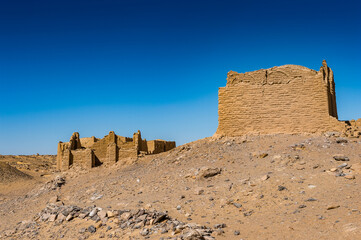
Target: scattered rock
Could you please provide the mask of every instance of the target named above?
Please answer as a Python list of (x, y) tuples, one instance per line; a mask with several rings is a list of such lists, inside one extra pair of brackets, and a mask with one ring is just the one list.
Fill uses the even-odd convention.
[(73, 219), (73, 215), (71, 214), (69, 214), (66, 218), (66, 219), (64, 220), (69, 221)]
[[(54, 222), (57, 224), (62, 224), (62, 221), (54, 221), (57, 219), (59, 220), (60, 216), (67, 221), (69, 221), (74, 218), (83, 219), (83, 221), (95, 221), (94, 225), (90, 225), (86, 230), (90, 233), (94, 233), (104, 225), (104, 220), (107, 221), (109, 216), (113, 216), (110, 220), (122, 229), (128, 228), (131, 229), (140, 229), (140, 235), (149, 238), (150, 235), (156, 232), (166, 233), (170, 230), (172, 230), (174, 234), (180, 234), (181, 239), (201, 239), (210, 240), (215, 239), (210, 235), (213, 233), (213, 229), (192, 223), (187, 224), (171, 218), (166, 213), (141, 209), (132, 211), (128, 210), (118, 211), (119, 210), (106, 211), (96, 207), (81, 208), (73, 205), (60, 205), (48, 204), (37, 216), (38, 221), (49, 222)], [(216, 226), (221, 229), (226, 226), (225, 224), (220, 224)], [(85, 234), (78, 238), (85, 239), (90, 236)], [(115, 233), (111, 233), (106, 236), (109, 238), (113, 238)], [(78, 233), (85, 233), (86, 229), (80, 229)], [(98, 238), (107, 237), (101, 232)], [(112, 230), (112, 226), (108, 226), (106, 231)], [(186, 214), (190, 220), (191, 214)]]
[(107, 217), (107, 211), (103, 210), (100, 211), (96, 214), (102, 219), (106, 217)]
[(200, 179), (201, 178), (207, 178), (215, 176), (221, 173), (221, 169), (220, 168), (216, 168), (202, 167), (199, 171), (198, 175)]
[(223, 224), (218, 224), (214, 225), (215, 230), (216, 229), (225, 228), (226, 226), (226, 224), (222, 223)]
[(107, 211), (107, 217), (110, 218), (114, 217), (116, 215), (111, 211)]
[(220, 229), (216, 229), (215, 232), (216, 235), (223, 235), (225, 233), (223, 229), (219, 228)]
[(351, 174), (347, 175), (345, 175), (344, 178), (351, 180), (355, 179), (355, 175)]
[(349, 158), (343, 155), (339, 154), (335, 155), (332, 157), (337, 161), (349, 161)]
[(55, 197), (51, 197), (48, 202), (49, 203), (55, 203), (59, 201), (58, 196), (53, 196)]
[(183, 237), (184, 240), (203, 240), (204, 238), (198, 231), (194, 230), (191, 229), (191, 230), (184, 234)]
[(341, 171), (342, 172), (340, 172), (334, 175), (337, 177), (344, 177), (346, 174)]
[(149, 229), (148, 228), (144, 228), (140, 233), (140, 235), (145, 236), (147, 236), (149, 233)]
[(92, 197), (89, 199), (93, 201), (101, 199), (103, 196), (103, 195), (96, 193), (94, 193)]
[(238, 203), (233, 203), (234, 206), (238, 208), (241, 208), (242, 206), (242, 204)]
[(245, 217), (250, 216), (255, 212), (252, 210), (248, 211), (243, 213), (243, 214)]
[(204, 193), (204, 189), (200, 188), (198, 188), (197, 190), (196, 188), (195, 194), (198, 195), (202, 195)]
[(98, 210), (99, 209), (95, 208), (89, 213), (89, 217), (92, 217), (96, 215)]
[(98, 229), (102, 226), (102, 222), (100, 221), (94, 224), (96, 225), (94, 226), (97, 230)]
[(62, 176), (59, 175), (57, 176), (52, 180), (48, 182), (44, 185), (43, 189), (51, 190), (55, 190), (63, 186), (66, 182), (65, 178)]
[(268, 155), (268, 153), (263, 153), (259, 155), (259, 158), (266, 158)]
[(50, 217), (48, 219), (49, 222), (54, 222), (56, 220), (57, 216), (56, 214), (54, 214), (50, 215)]
[(347, 139), (343, 138), (337, 138), (336, 141), (336, 143), (347, 143), (348, 142)]
[(348, 164), (347, 163), (343, 163), (336, 168), (344, 168), (348, 166)]
[(94, 233), (96, 232), (96, 228), (92, 225), (90, 226), (89, 226), (87, 230), (89, 231), (87, 232)]
[(330, 210), (335, 209), (340, 207), (340, 205), (329, 205), (327, 208), (327, 210)]
[(269, 179), (269, 175), (265, 174), (267, 175), (262, 176), (261, 179), (263, 181), (267, 181), (265, 180)]

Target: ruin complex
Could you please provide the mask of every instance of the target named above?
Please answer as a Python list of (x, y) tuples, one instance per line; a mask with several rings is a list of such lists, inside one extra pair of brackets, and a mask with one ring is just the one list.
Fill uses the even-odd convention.
[(173, 141), (155, 140), (147, 141), (146, 139), (142, 139), (139, 129), (138, 132), (134, 133), (132, 138), (119, 136), (112, 131), (102, 139), (95, 138), (94, 136), (89, 138), (80, 138), (78, 132), (74, 132), (69, 142), (58, 142), (57, 161), (57, 166), (58, 170), (65, 171), (71, 166), (79, 166), (83, 168), (91, 168), (103, 164), (108, 165), (129, 157), (136, 158), (140, 154), (154, 154), (164, 152), (172, 149), (176, 147), (176, 143)]
[(344, 131), (349, 128), (353, 127), (352, 134), (359, 135), (357, 128), (361, 128), (361, 119), (354, 121), (338, 121), (334, 76), (332, 71), (324, 60), (319, 71), (312, 70), (303, 66), (291, 65), (287, 65), (265, 69), (244, 73), (239, 73), (232, 71), (228, 72), (226, 86), (219, 88), (219, 125), (216, 134), (228, 136), (239, 136), (247, 134), (303, 133), (313, 133), (331, 131)]

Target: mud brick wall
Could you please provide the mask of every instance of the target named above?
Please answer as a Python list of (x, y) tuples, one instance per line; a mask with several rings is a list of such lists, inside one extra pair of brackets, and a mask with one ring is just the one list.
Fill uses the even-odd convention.
[[(129, 157), (136, 158), (140, 152), (145, 152), (146, 154), (150, 154), (148, 151), (148, 144), (147, 140), (141, 138), (141, 134), (139, 130), (133, 134), (133, 138), (118, 136), (112, 131), (101, 139), (93, 137), (89, 138), (80, 138), (79, 133), (75, 132), (71, 137), (69, 142), (58, 142), (57, 168), (60, 170), (65, 171), (72, 165), (76, 166), (77, 165), (84, 168), (88, 168), (101, 165), (101, 164), (110, 165)], [(162, 140), (157, 140), (161, 146), (154, 153), (164, 152), (176, 147), (175, 142), (170, 142)]]
[(75, 166), (79, 166), (83, 168), (90, 168), (94, 167), (95, 163), (95, 157), (93, 151), (90, 149), (78, 149), (76, 150), (71, 150), (72, 158), (72, 164)]
[(147, 145), (148, 153), (150, 154), (154, 154), (163, 152), (168, 151), (176, 147), (176, 143), (173, 141), (154, 140), (153, 140), (149, 141), (148, 140)]
[(237, 73), (232, 71), (228, 73), (227, 82), (226, 87), (219, 88), (219, 125), (217, 130), (217, 134), (230, 136), (239, 136), (247, 134), (299, 133), (310, 133), (321, 132), (339, 129), (344, 125), (337, 120), (337, 112), (334, 80), (332, 71), (324, 61), (320, 71), (311, 70), (305, 67), (293, 65), (288, 65), (246, 73)]
[(91, 148), (94, 152), (96, 159), (103, 163), (108, 161), (108, 145), (114, 143), (116, 143), (117, 138), (114, 132), (112, 131), (110, 131), (108, 135), (104, 136), (104, 138), (102, 139), (97, 139), (95, 143), (88, 148)]
[(138, 155), (138, 151), (135, 149), (119, 149), (118, 152), (118, 157), (119, 161), (120, 161), (125, 158), (130, 158), (128, 157), (136, 158)]
[(117, 143), (109, 143), (107, 149), (107, 156), (106, 161), (103, 161), (103, 164), (113, 164), (117, 162), (118, 158), (118, 148), (116, 144)]

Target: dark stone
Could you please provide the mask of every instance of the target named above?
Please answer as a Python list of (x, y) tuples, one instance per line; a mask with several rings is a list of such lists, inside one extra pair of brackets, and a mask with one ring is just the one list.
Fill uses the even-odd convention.
[(347, 143), (348, 142), (347, 139), (341, 138), (337, 138), (336, 141), (336, 143)]
[(343, 155), (336, 155), (332, 157), (337, 161), (349, 161), (349, 158)]
[(226, 227), (226, 224), (224, 223), (220, 224), (215, 224), (214, 227), (215, 229), (224, 228)]
[(96, 232), (96, 228), (92, 225), (88, 227), (88, 231), (91, 233), (95, 233)]
[(234, 206), (238, 208), (241, 208), (242, 206), (242, 204), (238, 203), (233, 203)]
[(166, 214), (161, 214), (161, 215), (157, 217), (154, 221), (154, 224), (159, 223), (169, 218), (168, 217)]

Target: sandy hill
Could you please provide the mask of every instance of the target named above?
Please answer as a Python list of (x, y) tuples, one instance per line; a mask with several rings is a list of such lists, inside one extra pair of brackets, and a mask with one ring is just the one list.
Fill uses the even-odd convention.
[(0, 162), (0, 183), (5, 183), (20, 180), (29, 179), (32, 177), (27, 174), (20, 171), (14, 167), (10, 166), (10, 165), (3, 162)]
[(208, 138), (184, 145), (165, 153), (129, 160), (127, 165), (119, 161), (115, 166), (106, 168), (101, 166), (90, 170), (72, 169), (58, 175), (54, 175), (51, 181), (40, 183), (31, 187), (20, 196), (3, 195), (0, 204), (0, 239), (7, 239), (150, 239), (358, 239), (361, 234), (361, 204), (359, 200), (361, 189), (360, 185), (361, 173), (361, 139), (341, 138), (330, 134), (326, 136), (298, 135), (277, 135), (215, 139)]

